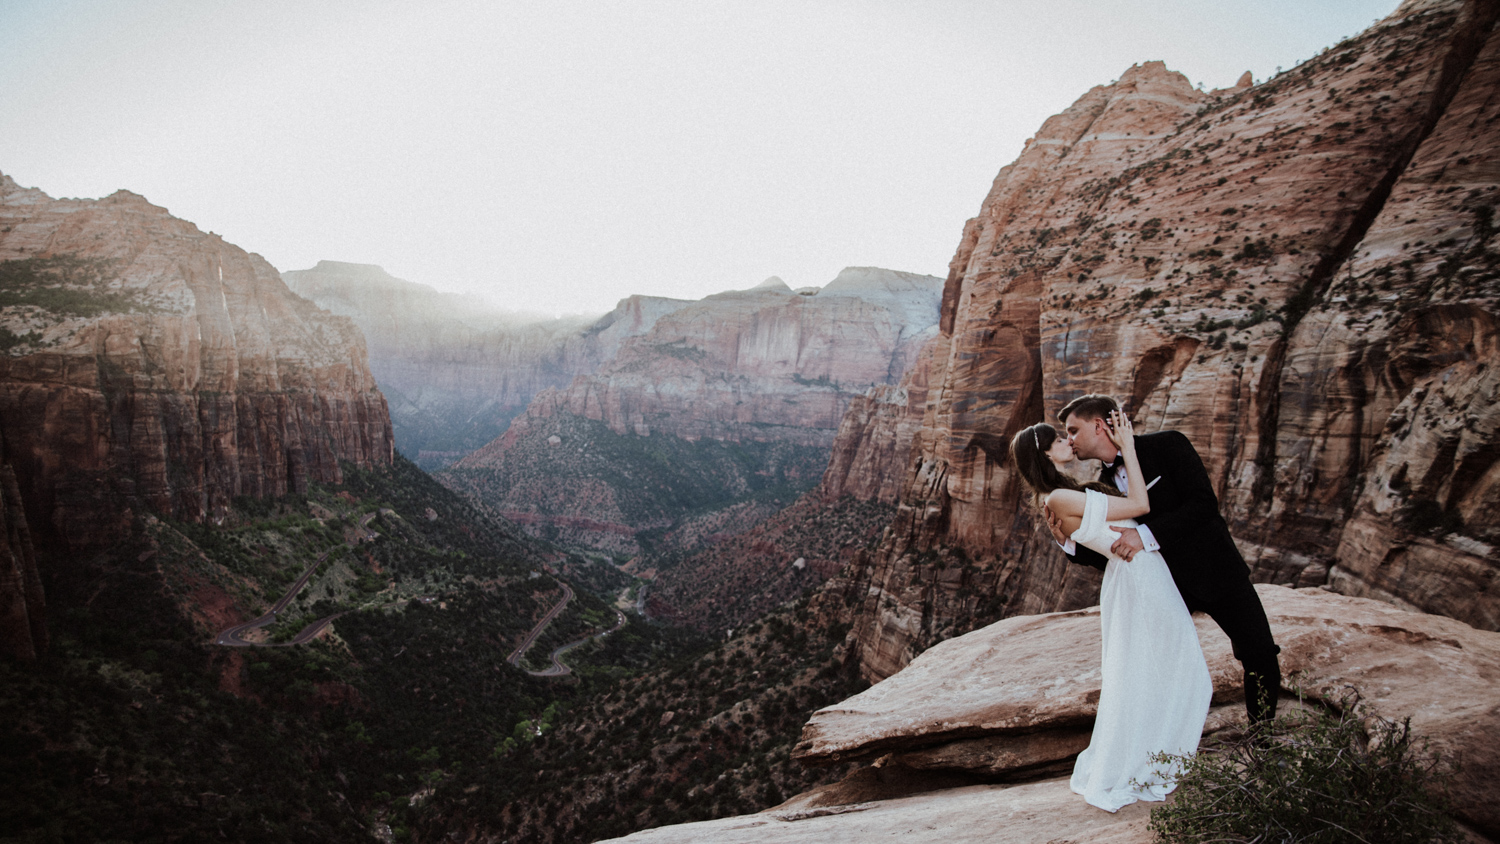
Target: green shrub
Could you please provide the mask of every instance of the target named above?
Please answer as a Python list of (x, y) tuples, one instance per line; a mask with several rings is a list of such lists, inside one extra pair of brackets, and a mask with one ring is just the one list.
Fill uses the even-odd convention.
[(1178, 844), (1193, 842), (1291, 842), (1298, 844), (1377, 842), (1384, 844), (1430, 844), (1464, 841), (1448, 812), (1442, 786), (1454, 767), (1412, 734), (1409, 720), (1362, 719), (1352, 704), (1337, 714), (1305, 710), (1281, 716), (1242, 737), (1206, 746), (1192, 759), (1162, 755), (1155, 761), (1184, 766), (1173, 801), (1152, 811), (1150, 827), (1159, 842)]

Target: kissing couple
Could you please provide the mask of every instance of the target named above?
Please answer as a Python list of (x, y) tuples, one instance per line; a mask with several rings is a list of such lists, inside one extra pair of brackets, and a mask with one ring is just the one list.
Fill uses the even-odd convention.
[[(1274, 716), (1280, 684), (1279, 651), (1245, 563), (1231, 537), (1203, 462), (1189, 440), (1177, 430), (1135, 436), (1133, 424), (1110, 396), (1091, 394), (1072, 400), (1058, 413), (1067, 437), (1045, 421), (1021, 430), (1010, 443), (1014, 463), (1069, 561), (1101, 569), (1102, 681), (1093, 735), (1075, 765), (1070, 787), (1093, 805), (1111, 812), (1137, 800), (1160, 801), (1175, 787), (1179, 769), (1160, 770), (1150, 757), (1161, 752), (1185, 758), (1197, 752), (1213, 689), (1191, 612), (1205, 612), (1225, 631), (1242, 666), (1246, 706), (1252, 725)], [(1063, 469), (1074, 459), (1099, 459), (1104, 465), (1097, 482), (1079, 482)]]

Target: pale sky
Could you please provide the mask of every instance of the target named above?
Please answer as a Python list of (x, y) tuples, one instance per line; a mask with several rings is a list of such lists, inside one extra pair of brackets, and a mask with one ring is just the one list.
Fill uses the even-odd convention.
[(1247, 69), (1260, 81), (1369, 26), (1396, 8), (1397, 0), (1150, 0), (881, 0), (568, 2), (213, 0), (0, 0), (0, 171), (56, 197), (99, 197), (125, 187), (287, 270), (308, 268), (321, 259), (380, 264), (394, 275), (446, 290), (481, 293), (510, 308), (551, 312), (603, 311), (631, 292), (693, 299), (779, 275), (794, 287), (826, 284), (845, 266), (874, 266), (944, 276), (965, 220), (974, 215), (993, 178), (1046, 118), (1138, 62), (1159, 60), (1209, 88), (1229, 86)]

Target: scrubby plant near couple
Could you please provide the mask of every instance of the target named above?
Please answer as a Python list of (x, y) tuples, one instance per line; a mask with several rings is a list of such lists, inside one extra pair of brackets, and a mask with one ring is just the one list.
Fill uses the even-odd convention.
[(1157, 770), (1176, 773), (1177, 787), (1173, 800), (1153, 810), (1149, 826), (1160, 844), (1205, 844), (1209, 842), (1276, 844), (1455, 844), (1466, 840), (1449, 811), (1446, 789), (1457, 765), (1412, 732), (1409, 717), (1398, 721), (1362, 714), (1356, 696), (1350, 695), (1330, 709), (1314, 704), (1261, 723), (1232, 738), (1208, 741), (1195, 756), (1156, 755)]

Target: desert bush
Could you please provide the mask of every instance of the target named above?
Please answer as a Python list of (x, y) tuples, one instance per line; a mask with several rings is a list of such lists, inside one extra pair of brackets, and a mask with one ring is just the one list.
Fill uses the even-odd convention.
[(1436, 844), (1464, 840), (1447, 811), (1444, 783), (1454, 767), (1411, 732), (1410, 719), (1361, 718), (1358, 705), (1347, 705), (1332, 713), (1326, 710), (1302, 710), (1279, 717), (1237, 738), (1208, 745), (1191, 759), (1162, 755), (1157, 762), (1184, 766), (1174, 800), (1152, 812), (1150, 827), (1162, 844), (1210, 842), (1283, 842), (1299, 844), (1343, 844), (1347, 842), (1381, 842), (1385, 844)]

